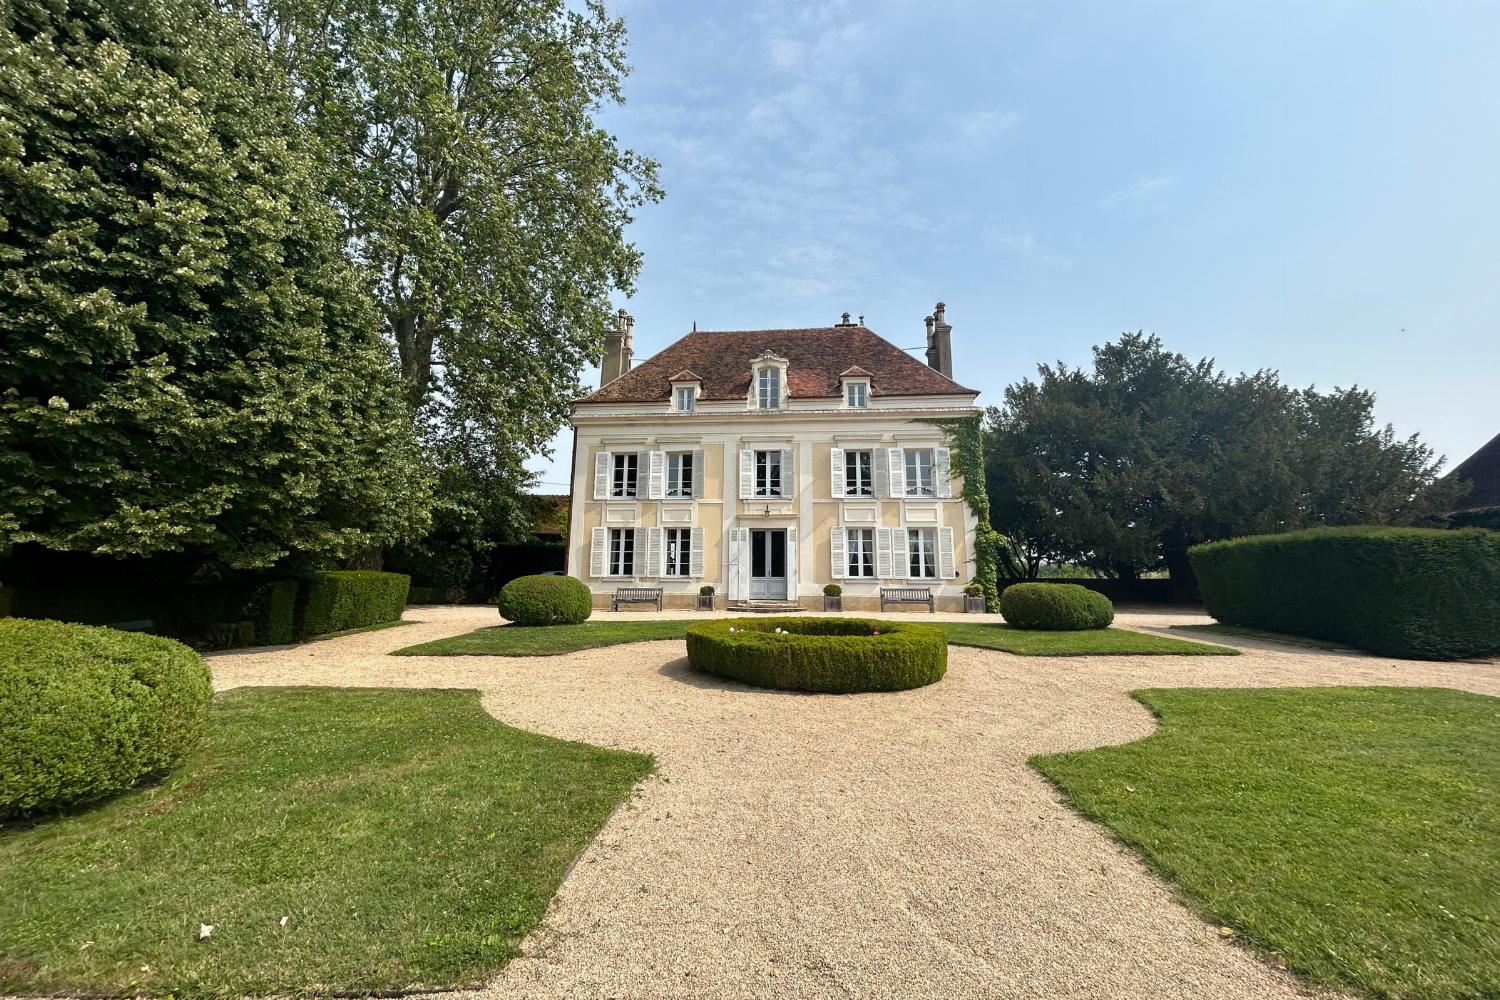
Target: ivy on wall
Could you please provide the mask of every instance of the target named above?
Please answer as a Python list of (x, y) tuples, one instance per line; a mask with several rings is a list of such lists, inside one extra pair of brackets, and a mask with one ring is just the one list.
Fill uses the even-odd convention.
[(987, 612), (997, 612), (999, 605), (997, 559), (1001, 537), (991, 525), (989, 501), (985, 483), (982, 440), (982, 414), (976, 413), (970, 416), (954, 418), (934, 418), (923, 421), (940, 427), (944, 431), (950, 447), (951, 469), (963, 478), (962, 497), (977, 520), (975, 535), (975, 581), (983, 588)]

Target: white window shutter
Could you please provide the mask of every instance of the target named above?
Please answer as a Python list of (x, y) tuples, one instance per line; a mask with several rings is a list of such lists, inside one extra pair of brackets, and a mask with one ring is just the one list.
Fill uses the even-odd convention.
[(831, 528), (830, 549), (831, 571), (831, 579), (837, 580), (846, 578), (848, 563), (846, 529), (842, 526), (835, 526)]
[(754, 495), (755, 458), (753, 450), (741, 449), (739, 459), (739, 495), (741, 499), (751, 499)]
[(728, 555), (728, 569), (726, 582), (727, 598), (731, 600), (740, 600), (739, 579), (739, 572), (742, 556), (739, 544), (739, 528), (730, 528), (726, 535), (726, 540)]
[(787, 597), (792, 600), (796, 600), (798, 596), (797, 554), (798, 550), (797, 537), (797, 528), (793, 526), (786, 529), (786, 557), (785, 568), (787, 579)]
[(887, 449), (888, 486), (890, 498), (900, 498), (905, 496), (906, 491), (904, 474), (905, 470), (904, 461), (904, 453), (902, 449)]
[(591, 533), (590, 562), (590, 576), (600, 579), (606, 575), (607, 563), (607, 529), (600, 527), (594, 527)]
[(690, 559), (689, 572), (692, 577), (701, 578), (704, 574), (704, 559), (703, 528), (694, 526), (691, 530)]
[(887, 463), (880, 460), (881, 451), (877, 449), (871, 452), (871, 462), (873, 477), (873, 496), (878, 497), (886, 497), (890, 495), (888, 487), (888, 472)]
[(748, 598), (750, 591), (750, 578), (752, 566), (752, 559), (749, 551), (750, 539), (750, 528), (739, 528), (737, 532), (740, 555), (737, 579), (738, 592), (742, 600)]
[(798, 476), (795, 458), (795, 450), (785, 449), (781, 451), (781, 496), (785, 498), (791, 498), (795, 496)]
[(595, 457), (594, 482), (594, 499), (601, 500), (608, 497), (610, 488), (611, 460), (611, 453), (607, 451), (599, 451)]
[(899, 578), (911, 579), (911, 562), (910, 537), (908, 529), (899, 528), (894, 530), (896, 534), (894, 550), (894, 554), (900, 561), (895, 575)]
[(952, 497), (950, 448), (938, 447), (933, 449), (933, 472), (936, 496), (944, 499)]
[(876, 528), (876, 576), (881, 579), (890, 579), (895, 577), (892, 567), (892, 553), (893, 541), (891, 528)]
[[(705, 471), (703, 463), (703, 449), (693, 449), (692, 456), (692, 496), (700, 499), (703, 495), (703, 484), (705, 476)], [(695, 540), (698, 537), (695, 531)], [(693, 575), (701, 575), (700, 572)]]
[(663, 499), (665, 494), (665, 453), (661, 451), (652, 451), (647, 454), (648, 473), (647, 480), (647, 498), (653, 500)]
[(644, 552), (638, 551), (634, 575), (642, 577), (653, 577), (659, 575), (661, 564), (661, 528), (647, 528), (637, 533), (638, 541), (644, 533)]
[(831, 495), (835, 498), (842, 498), (846, 493), (845, 476), (845, 462), (844, 449), (834, 447), (831, 451)]
[(938, 531), (937, 573), (940, 579), (951, 579), (955, 575), (954, 558), (954, 530), (950, 527), (940, 527)]

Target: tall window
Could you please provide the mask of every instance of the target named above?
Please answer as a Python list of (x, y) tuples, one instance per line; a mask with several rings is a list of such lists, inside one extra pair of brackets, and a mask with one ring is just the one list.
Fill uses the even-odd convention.
[(935, 529), (908, 529), (909, 573), (910, 578), (937, 578), (936, 533)]
[(694, 496), (694, 479), (693, 452), (675, 452), (667, 454), (667, 469), (666, 496), (670, 498), (685, 498)]
[(869, 497), (874, 495), (872, 472), (873, 466), (873, 455), (871, 451), (850, 451), (845, 452), (845, 496)]
[(905, 464), (905, 490), (907, 496), (935, 496), (933, 472), (933, 452), (929, 449), (909, 449), (904, 452)]
[(692, 411), (695, 407), (695, 389), (690, 386), (680, 386), (675, 389), (675, 410), (682, 412)]
[(780, 497), (782, 493), (782, 452), (777, 450), (755, 452), (755, 497)]
[(848, 564), (847, 577), (875, 577), (874, 529), (848, 529), (846, 532)]
[(634, 498), (637, 494), (638, 454), (631, 452), (621, 452), (613, 454), (613, 472), (611, 496), (617, 498)]
[(759, 409), (778, 409), (780, 405), (780, 373), (778, 369), (768, 366), (759, 369), (757, 375), (757, 397)]
[(633, 576), (635, 572), (635, 529), (609, 529), (609, 563), (608, 576)]
[(692, 528), (667, 528), (665, 532), (665, 576), (685, 577), (690, 575), (691, 542)]
[(846, 384), (846, 405), (851, 408), (867, 408), (867, 384), (862, 382), (851, 382)]

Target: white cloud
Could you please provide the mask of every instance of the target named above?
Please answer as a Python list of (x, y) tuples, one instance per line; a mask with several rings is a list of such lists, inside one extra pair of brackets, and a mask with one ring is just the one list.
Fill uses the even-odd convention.
[(1127, 202), (1138, 201), (1166, 190), (1175, 185), (1177, 179), (1175, 175), (1163, 174), (1140, 179), (1107, 195), (1099, 200), (1100, 207), (1109, 208)]

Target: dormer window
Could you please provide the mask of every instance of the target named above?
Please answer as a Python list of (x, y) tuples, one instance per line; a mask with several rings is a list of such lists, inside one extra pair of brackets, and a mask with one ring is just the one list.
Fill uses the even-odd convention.
[(779, 409), (781, 396), (780, 387), (780, 372), (776, 367), (766, 366), (758, 369), (757, 382), (757, 395), (758, 409)]
[(674, 397), (674, 409), (679, 412), (691, 412), (695, 407), (695, 390), (693, 386), (676, 386)]
[(690, 413), (694, 411), (702, 389), (702, 382), (699, 376), (690, 370), (684, 369), (669, 379), (672, 388), (671, 397), (671, 410), (676, 413)]
[(861, 381), (851, 381), (846, 383), (845, 390), (846, 407), (861, 409), (867, 407), (867, 400), (868, 388), (867, 384)]

